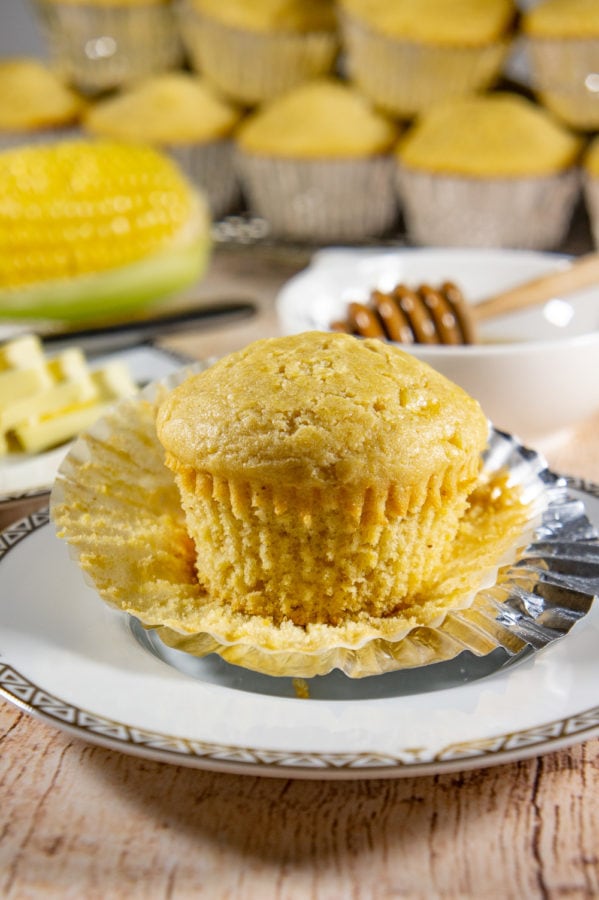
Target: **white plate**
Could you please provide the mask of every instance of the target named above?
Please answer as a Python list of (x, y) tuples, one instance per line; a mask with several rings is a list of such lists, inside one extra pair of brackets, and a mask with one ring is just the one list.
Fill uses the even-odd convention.
[[(19, 522), (0, 535), (0, 694), (25, 710), (83, 739), (126, 752), (171, 763), (242, 774), (311, 778), (400, 777), (482, 767), (538, 755), (599, 735), (599, 608), (597, 603), (567, 636), (514, 667), (470, 683), (426, 693), (399, 693), (394, 674), (354, 682), (336, 673), (317, 680), (310, 700), (296, 699), (291, 680), (256, 675), (210, 656), (204, 660), (201, 676), (193, 678), (157, 659), (133, 637), (128, 618), (108, 608), (84, 582), (80, 571), (42, 512)], [(599, 488), (588, 485), (583, 495), (592, 524), (599, 524)]]
[[(53, 481), (59, 466), (70, 447), (70, 443), (43, 453), (33, 455), (23, 454), (14, 454), (0, 458), (0, 506), (47, 492)], [(110, 360), (122, 360), (128, 367), (134, 380), (141, 384), (163, 378), (182, 366), (186, 361), (172, 353), (149, 345), (144, 345), (90, 360), (90, 367), (95, 368)]]

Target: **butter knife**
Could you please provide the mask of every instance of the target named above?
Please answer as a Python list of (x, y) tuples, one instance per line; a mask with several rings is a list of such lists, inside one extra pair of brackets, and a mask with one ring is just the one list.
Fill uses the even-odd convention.
[(47, 333), (41, 336), (43, 343), (53, 350), (58, 350), (71, 345), (76, 345), (89, 355), (109, 353), (143, 344), (171, 334), (202, 327), (217, 327), (229, 322), (252, 317), (256, 312), (256, 305), (248, 300), (231, 301), (221, 302), (145, 319)]

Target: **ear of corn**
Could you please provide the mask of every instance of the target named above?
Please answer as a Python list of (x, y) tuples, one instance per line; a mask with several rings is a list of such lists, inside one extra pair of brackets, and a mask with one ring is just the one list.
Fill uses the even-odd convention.
[[(149, 147), (108, 142), (77, 141), (34, 147), (26, 147), (0, 153), (0, 315), (45, 315), (69, 318), (70, 307), (76, 317), (103, 311), (102, 304), (125, 310), (191, 283), (203, 272), (209, 245), (209, 223), (204, 204), (168, 157)], [(158, 259), (159, 266), (139, 289), (135, 286), (144, 279), (139, 266)], [(108, 276), (113, 279), (102, 289), (102, 280)], [(162, 260), (166, 266), (165, 274), (159, 274)], [(126, 276), (129, 269), (133, 269), (133, 277)]]

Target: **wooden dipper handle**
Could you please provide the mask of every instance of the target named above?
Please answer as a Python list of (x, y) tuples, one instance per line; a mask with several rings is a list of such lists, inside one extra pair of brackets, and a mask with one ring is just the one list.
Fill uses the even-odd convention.
[(471, 306), (471, 312), (478, 322), (509, 312), (534, 306), (561, 294), (568, 294), (591, 285), (599, 283), (599, 253), (591, 253), (577, 259), (567, 267), (540, 277), (502, 292)]

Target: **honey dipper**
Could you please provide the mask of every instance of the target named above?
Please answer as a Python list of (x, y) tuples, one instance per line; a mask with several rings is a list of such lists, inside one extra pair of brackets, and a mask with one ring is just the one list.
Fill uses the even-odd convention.
[(566, 268), (542, 276), (492, 296), (475, 305), (468, 304), (459, 288), (448, 280), (436, 288), (423, 283), (414, 290), (400, 283), (389, 292), (373, 290), (367, 303), (348, 303), (346, 320), (333, 322), (331, 329), (367, 337), (377, 337), (403, 343), (420, 343), (458, 345), (476, 343), (476, 324), (497, 315), (534, 306), (560, 294), (566, 294), (599, 282), (599, 253), (591, 253), (578, 259)]

